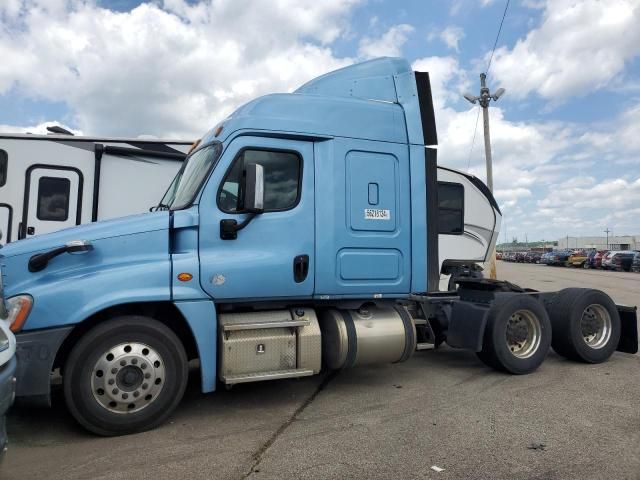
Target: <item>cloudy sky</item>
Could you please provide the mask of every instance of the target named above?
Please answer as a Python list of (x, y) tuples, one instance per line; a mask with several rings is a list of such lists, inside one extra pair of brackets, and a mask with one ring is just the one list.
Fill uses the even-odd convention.
[[(478, 110), (460, 97), (464, 91), (479, 91), (479, 73), (486, 69), (506, 0), (209, 0), (200, 2), (180, 0), (0, 0), (0, 131), (43, 132), (45, 124), (58, 123), (79, 133), (102, 136), (151, 136), (192, 139), (196, 138), (241, 104), (262, 93), (290, 91), (312, 77), (338, 67), (372, 57), (390, 55), (407, 57), (416, 69), (432, 72), (440, 144), (439, 163), (485, 177), (481, 122), (472, 148)], [(617, 234), (640, 234), (640, 0), (512, 0), (488, 75), (491, 88), (505, 87), (508, 91), (491, 109), (495, 192), (504, 214), (507, 239), (554, 239), (566, 235), (600, 235), (607, 226)]]

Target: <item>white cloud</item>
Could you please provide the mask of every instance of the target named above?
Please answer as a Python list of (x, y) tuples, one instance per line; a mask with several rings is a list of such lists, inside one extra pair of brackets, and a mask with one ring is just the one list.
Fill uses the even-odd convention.
[(413, 26), (406, 24), (399, 24), (391, 27), (381, 36), (376, 38), (372, 37), (365, 37), (360, 41), (359, 52), (359, 56), (363, 58), (371, 58), (383, 56), (400, 56), (402, 47), (407, 41), (409, 36), (414, 30)]
[[(564, 235), (568, 231), (574, 234), (579, 232), (590, 233), (600, 228), (599, 221), (619, 209), (630, 212), (628, 216), (616, 220), (617, 228), (626, 228), (637, 233), (640, 217), (632, 212), (630, 206), (640, 204), (637, 160), (640, 153), (640, 143), (637, 133), (640, 129), (640, 104), (636, 104), (606, 124), (586, 124), (545, 120), (535, 121), (513, 121), (508, 118), (503, 108), (498, 104), (490, 107), (490, 117), (495, 194), (503, 213), (510, 234), (522, 237), (528, 232), (529, 238), (552, 238)], [(420, 58), (412, 64), (415, 70), (429, 71), (433, 89), (439, 140), (438, 160), (440, 164), (466, 170), (484, 180), (485, 170), (482, 118), (479, 123), (473, 153), (468, 155), (478, 110), (460, 101), (461, 93), (470, 86), (467, 74), (453, 56)], [(613, 166), (626, 161), (629, 166), (622, 169)], [(637, 174), (628, 178), (620, 178), (625, 172)]]
[[(148, 136), (192, 138), (201, 134), (242, 103), (267, 92), (292, 90), (314, 76), (355, 61), (337, 56), (331, 48), (338, 39), (353, 38), (349, 20), (357, 0), (275, 0), (269, 3), (244, 0), (208, 0), (196, 4), (182, 0), (155, 0), (123, 13), (98, 7), (94, 0), (0, 0), (0, 95), (8, 92), (37, 101), (41, 99), (66, 103), (79, 130), (92, 135)], [(627, 110), (605, 124), (586, 124), (545, 120), (513, 121), (501, 100), (490, 108), (495, 190), (511, 234), (551, 237), (571, 225), (570, 233), (582, 228), (587, 234), (594, 221), (621, 209), (630, 215), (616, 219), (617, 225), (640, 225), (639, 202), (640, 104), (634, 99)], [(545, 98), (586, 93), (605, 86), (609, 89), (622, 85), (632, 89), (635, 79), (626, 76), (625, 64), (640, 52), (638, 7), (630, 1), (612, 0), (605, 9), (590, 0), (579, 3), (548, 0), (541, 24), (511, 47), (498, 49), (491, 71), (515, 99), (535, 93)], [(439, 137), (439, 163), (471, 172), (483, 180), (485, 175), (482, 124), (480, 120), (472, 154), (469, 149), (479, 109), (461, 100), (463, 91), (476, 89), (477, 76), (468, 74), (455, 52), (463, 32), (453, 27), (434, 33), (452, 49), (449, 56), (430, 56), (414, 61), (414, 70), (430, 71)], [(399, 55), (415, 29), (406, 23), (360, 40), (358, 56)], [(0, 130), (46, 133), (47, 122), (23, 128), (0, 125)], [(372, 17), (369, 28), (380, 29), (382, 20)], [(538, 8), (540, 0), (528, 0), (526, 5)], [(453, 2), (451, 14), (461, 2)]]
[(309, 0), (282, 0), (258, 3), (247, 0), (219, 0), (191, 4), (181, 0), (167, 0), (161, 5), (147, 2), (128, 12), (115, 12), (98, 6), (92, 1), (68, 2), (64, 0), (13, 0), (2, 7), (3, 25), (0, 29), (0, 95), (11, 91), (28, 97), (66, 103), (75, 115), (75, 121), (81, 130), (92, 135), (134, 135), (145, 134), (191, 138), (201, 134), (238, 106), (256, 96), (267, 92), (291, 90), (313, 77), (352, 62), (347, 58), (337, 58), (327, 45), (349, 32), (349, 14), (359, 0), (331, 0), (320, 2)]
[(429, 40), (436, 38), (440, 39), (447, 47), (459, 53), (459, 41), (466, 36), (463, 29), (459, 27), (453, 26), (449, 26), (440, 31), (435, 31), (429, 34), (428, 37)]
[(533, 92), (554, 102), (560, 102), (568, 96), (582, 95), (604, 87), (623, 71), (626, 63), (640, 54), (640, 3), (636, 0), (610, 0), (605, 3), (595, 0), (586, 0), (579, 2), (572, 0), (548, 0), (543, 16), (542, 24), (517, 42), (513, 48), (503, 47), (496, 50), (492, 65), (492, 73), (510, 92), (516, 98), (523, 98)]

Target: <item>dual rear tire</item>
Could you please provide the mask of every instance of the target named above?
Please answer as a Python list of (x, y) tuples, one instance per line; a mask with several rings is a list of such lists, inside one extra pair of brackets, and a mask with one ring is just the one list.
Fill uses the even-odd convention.
[(570, 359), (587, 363), (601, 363), (609, 359), (616, 349), (620, 339), (621, 329), (620, 317), (615, 304), (611, 298), (602, 291), (590, 289), (571, 288), (560, 291), (551, 298), (547, 305), (553, 329), (552, 348), (559, 354)]
[(545, 359), (551, 344), (551, 323), (548, 315), (542, 303), (532, 296), (524, 294), (508, 294), (498, 296), (492, 304), (487, 315), (487, 322), (484, 334), (482, 351), (477, 353), (480, 360), (492, 368), (514, 374), (526, 374), (535, 371)]
[(600, 290), (572, 288), (562, 290), (551, 297), (544, 303), (530, 295), (512, 294), (498, 296), (491, 306), (487, 315), (487, 322), (484, 334), (482, 351), (477, 353), (480, 360), (493, 368), (515, 374), (525, 374), (536, 370), (545, 359), (550, 346), (559, 354), (570, 359), (587, 363), (601, 363), (609, 359), (616, 349), (620, 340), (621, 330), (620, 318), (615, 304), (610, 297)]

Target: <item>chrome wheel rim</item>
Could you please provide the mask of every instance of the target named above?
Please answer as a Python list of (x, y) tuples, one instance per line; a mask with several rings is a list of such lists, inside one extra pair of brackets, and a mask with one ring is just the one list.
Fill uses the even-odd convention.
[(609, 341), (611, 337), (612, 323), (609, 312), (600, 304), (591, 304), (585, 308), (582, 314), (580, 325), (582, 337), (585, 343), (590, 347), (596, 349), (603, 348)]
[(93, 395), (98, 404), (110, 412), (120, 414), (135, 413), (145, 408), (155, 401), (163, 388), (165, 381), (165, 372), (164, 363), (158, 352), (149, 346), (141, 343), (132, 342), (116, 345), (105, 352), (99, 357), (92, 370), (92, 378), (91, 385)]
[(541, 325), (537, 316), (529, 310), (518, 310), (512, 314), (507, 323), (506, 334), (507, 345), (510, 351), (515, 357), (523, 359), (531, 357), (537, 351), (541, 341)]

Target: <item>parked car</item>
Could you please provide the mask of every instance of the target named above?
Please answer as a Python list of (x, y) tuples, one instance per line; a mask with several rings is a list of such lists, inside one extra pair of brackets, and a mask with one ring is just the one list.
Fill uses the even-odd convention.
[(583, 250), (579, 250), (568, 257), (567, 266), (579, 267), (583, 267), (587, 260), (590, 252)]
[(559, 266), (563, 266), (567, 264), (568, 259), (573, 252), (566, 250), (558, 250), (560, 251), (555, 251), (550, 254), (548, 258), (547, 263), (549, 265)]
[(601, 268), (605, 270), (612, 269), (612, 259), (615, 254), (619, 252), (616, 251), (609, 251), (602, 257)]
[(552, 254), (552, 252), (547, 252), (543, 254), (542, 255), (539, 262), (540, 263), (545, 265), (549, 263), (549, 259)]
[(525, 256), (525, 261), (528, 263), (539, 263), (542, 256), (543, 255), (539, 252), (528, 252)]
[(632, 266), (631, 268), (633, 272), (640, 272), (640, 252), (636, 252), (633, 259)]
[(595, 260), (597, 254), (605, 251), (592, 249), (588, 252), (588, 256), (583, 264), (583, 268), (587, 269), (592, 268), (596, 268), (595, 265)]
[[(0, 305), (0, 464), (6, 450), (7, 444), (6, 421), (6, 413), (12, 404), (15, 397), (15, 374), (17, 362), (15, 354), (16, 346), (15, 337), (4, 320), (2, 320), (2, 308)], [(0, 302), (5, 302), (2, 293), (2, 281), (0, 276)]]
[(515, 255), (515, 262), (520, 263), (524, 263), (525, 261), (525, 252), (516, 252)]
[(600, 250), (602, 251), (597, 251), (593, 258), (592, 265), (591, 269), (592, 268), (594, 268), (598, 269), (602, 268), (602, 261), (604, 257), (608, 252), (608, 250)]
[(613, 255), (611, 261), (611, 265), (612, 269), (620, 271), (631, 271), (633, 260), (636, 252), (632, 251), (621, 251), (623, 252), (618, 252)]

